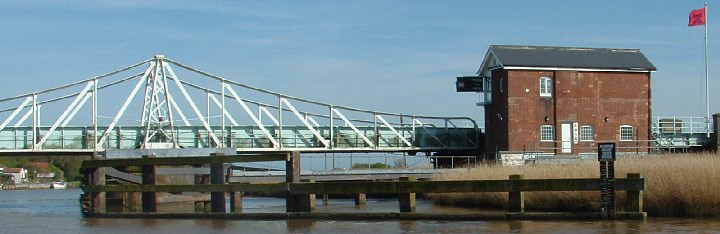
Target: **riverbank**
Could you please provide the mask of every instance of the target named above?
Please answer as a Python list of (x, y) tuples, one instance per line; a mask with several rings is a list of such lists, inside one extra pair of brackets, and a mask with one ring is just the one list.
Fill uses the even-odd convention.
[[(47, 182), (49, 183), (24, 183), (13, 185), (3, 185), (1, 189), (0, 190), (34, 190), (53, 189), (51, 186), (52, 182)], [(62, 189), (71, 188), (79, 188), (80, 186), (80, 182), (78, 181), (75, 181), (71, 182), (66, 182), (66, 187)]]
[[(692, 217), (720, 217), (720, 182), (720, 155), (712, 154), (674, 154), (672, 155), (653, 155), (638, 157), (619, 158), (616, 164), (616, 176), (623, 177), (628, 173), (640, 173), (649, 181), (644, 197), (645, 210), (649, 216)], [(436, 175), (432, 180), (479, 180), (506, 179), (513, 174), (522, 174), (527, 179), (558, 178), (594, 178), (600, 175), (597, 161), (590, 160), (575, 164), (528, 165), (523, 167), (503, 167), (496, 164), (481, 165), (466, 171)], [(595, 192), (528, 192), (525, 196), (525, 210), (536, 211), (599, 211), (599, 194)], [(465, 193), (463, 194), (427, 194), (434, 203), (454, 206), (505, 209), (508, 205), (507, 193)], [(625, 195), (618, 192), (618, 203), (622, 203)]]

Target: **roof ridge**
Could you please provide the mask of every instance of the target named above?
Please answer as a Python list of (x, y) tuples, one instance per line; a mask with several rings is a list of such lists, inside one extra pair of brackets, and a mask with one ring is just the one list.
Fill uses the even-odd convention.
[(541, 49), (545, 48), (549, 49), (553, 49), (576, 50), (600, 50), (621, 51), (625, 51), (640, 52), (640, 49), (630, 48), (605, 48), (585, 47), (581, 47), (559, 46), (542, 46), (522, 45), (490, 45), (491, 48), (501, 48), (520, 49), (524, 48), (533, 49)]

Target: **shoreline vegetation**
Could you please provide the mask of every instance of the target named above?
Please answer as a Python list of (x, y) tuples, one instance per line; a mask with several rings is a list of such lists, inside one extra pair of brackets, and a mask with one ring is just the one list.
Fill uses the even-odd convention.
[[(641, 173), (647, 180), (647, 188), (644, 192), (644, 210), (650, 216), (685, 217), (720, 217), (720, 155), (714, 154), (664, 154), (635, 157), (620, 157), (615, 164), (617, 177), (625, 177), (627, 173)], [(477, 180), (508, 179), (509, 175), (516, 174), (524, 175), (526, 179), (563, 178), (599, 178), (599, 166), (596, 160), (586, 160), (577, 164), (546, 164), (528, 165), (521, 167), (506, 167), (496, 164), (483, 164), (462, 172), (445, 173), (434, 176), (432, 180)], [(562, 211), (575, 212), (599, 210), (599, 192), (525, 192), (525, 206), (527, 211)], [(499, 208), (506, 209), (508, 205), (508, 193), (450, 193), (448, 194), (426, 194), (435, 204), (465, 207), (488, 208)], [(624, 192), (618, 191), (617, 202), (620, 210), (625, 198)]]

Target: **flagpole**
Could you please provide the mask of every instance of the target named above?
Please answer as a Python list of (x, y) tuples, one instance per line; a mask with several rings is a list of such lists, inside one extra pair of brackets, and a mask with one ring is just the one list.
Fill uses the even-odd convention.
[(706, 97), (705, 96), (706, 106), (706, 118), (707, 116), (706, 123), (707, 134), (709, 138), (710, 132), (710, 125), (709, 127), (710, 119), (709, 96), (709, 80), (708, 57), (708, 42), (707, 44), (708, 38), (707, 39), (708, 19), (707, 5), (706, 1), (704, 6), (705, 16), (705, 26), (705, 38), (704, 45), (705, 69)]

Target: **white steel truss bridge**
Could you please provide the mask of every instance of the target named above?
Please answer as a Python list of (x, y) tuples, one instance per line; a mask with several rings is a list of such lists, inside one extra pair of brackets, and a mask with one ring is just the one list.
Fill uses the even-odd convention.
[[(469, 117), (447, 117), (412, 115), (366, 110), (300, 98), (252, 86), (211, 74), (158, 55), (153, 58), (106, 74), (44, 90), (0, 99), (0, 155), (54, 155), (91, 154), (113, 150), (172, 149), (228, 149), (239, 152), (282, 151), (323, 152), (432, 152), (453, 151), (464, 152), (478, 150), (480, 143), (480, 130), (477, 123)], [(179, 68), (177, 74), (172, 67)]]

